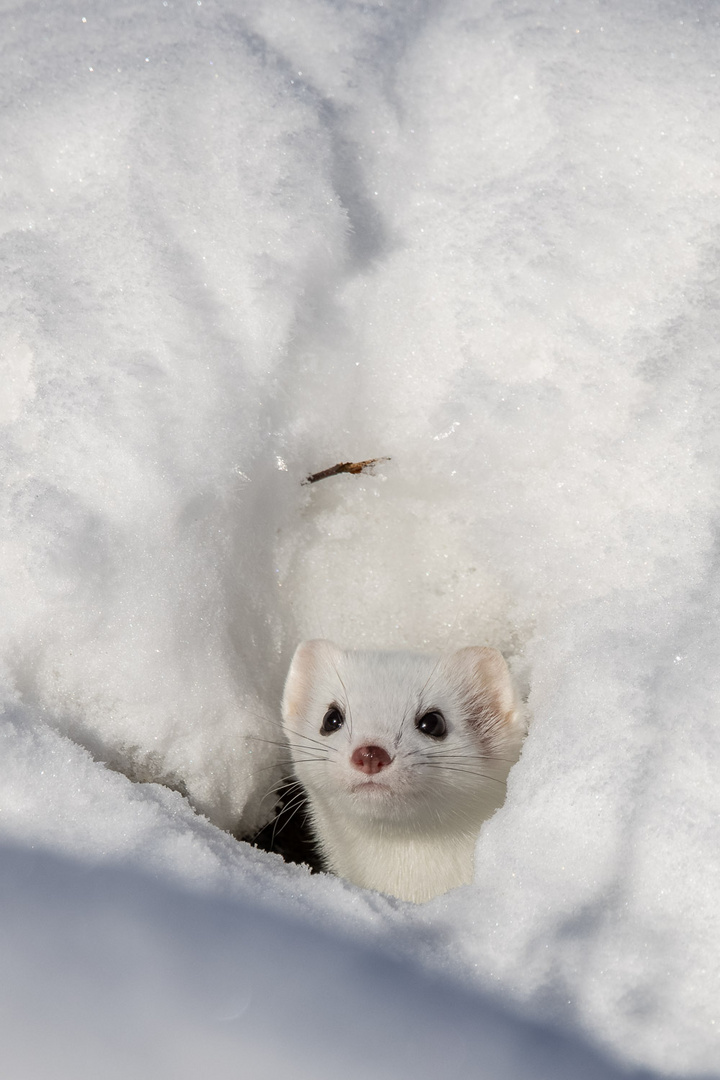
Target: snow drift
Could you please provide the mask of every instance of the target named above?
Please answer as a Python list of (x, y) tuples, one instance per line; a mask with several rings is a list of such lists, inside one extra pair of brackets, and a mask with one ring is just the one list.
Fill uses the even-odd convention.
[[(0, 825), (3, 841), (103, 873), (160, 875), (163, 889), (202, 890), (210, 919), (219, 895), (252, 898), (285, 916), (327, 921), (342, 936), (374, 942), (463, 988), (473, 984), (601, 1046), (629, 1065), (688, 1074), (717, 1071), (718, 815), (718, 382), (720, 219), (717, 172), (720, 26), (712, 2), (535, 0), (526, 3), (317, 0), (24, 3), (0, 13), (2, 124), (0, 144), (0, 452), (2, 456), (0, 673), (4, 689)], [(395, 904), (240, 847), (217, 827), (250, 835), (269, 817), (283, 753), (274, 744), (282, 679), (296, 642), (323, 635), (349, 646), (441, 648), (483, 642), (503, 649), (533, 711), (533, 726), (504, 807), (482, 831), (475, 884), (418, 909)], [(337, 460), (390, 457), (376, 474), (301, 486), (302, 477)], [(19, 879), (38, 921), (53, 915), (53, 899), (34, 874)], [(155, 917), (137, 914), (136, 932), (154, 941)], [(56, 963), (78, 973), (83, 957), (70, 949)]]

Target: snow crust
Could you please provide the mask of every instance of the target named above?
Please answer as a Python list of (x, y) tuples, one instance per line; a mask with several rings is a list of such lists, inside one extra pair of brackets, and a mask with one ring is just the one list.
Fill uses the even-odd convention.
[[(525, 3), (320, 0), (19, 2), (0, 10), (0, 472), (0, 681), (2, 685), (0, 835), (8, 926), (0, 984), (14, 1011), (6, 1026), (19, 1077), (98, 1075), (98, 1061), (131, 1062), (140, 1077), (246, 1053), (246, 1076), (287, 1074), (292, 1047), (303, 1046), (295, 1075), (383, 1075), (377, 1062), (348, 1061), (346, 1027), (306, 1043), (314, 1016), (346, 999), (350, 1016), (383, 1027), (387, 1075), (438, 1075), (423, 1009), (406, 1005), (421, 978), (457, 1061), (457, 1075), (537, 1076), (532, 1040), (545, 1038), (555, 1076), (626, 1067), (686, 1075), (719, 1074), (717, 975), (720, 965), (718, 821), (718, 385), (720, 205), (718, 194), (719, 14), (710, 0), (529, 0)], [(250, 835), (268, 819), (284, 752), (276, 745), (281, 685), (296, 642), (311, 635), (335, 638), (342, 646), (443, 648), (483, 642), (502, 648), (529, 703), (533, 725), (503, 808), (482, 831), (474, 885), (414, 909), (239, 845), (223, 828)], [(230, 1003), (288, 961), (283, 1016), (272, 1015), (271, 975), (260, 996), (263, 1023), (220, 1037), (201, 1005), (208, 986)], [(52, 1021), (53, 1068), (32, 1050), (33, 998), (71, 1008), (88, 1056)], [(339, 476), (307, 488), (302, 477), (337, 461), (389, 456), (374, 476)], [(471, 1071), (494, 1031), (521, 1056)], [(117, 1015), (138, 1038), (135, 1057), (122, 1057)], [(306, 996), (319, 1007), (300, 1024), (287, 1015)], [(268, 946), (242, 955), (239, 925)], [(129, 980), (126, 951), (144, 958)]]

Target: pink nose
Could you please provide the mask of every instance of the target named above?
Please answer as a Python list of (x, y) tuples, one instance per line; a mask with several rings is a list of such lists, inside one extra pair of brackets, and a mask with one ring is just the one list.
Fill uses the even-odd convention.
[(369, 774), (375, 774), (390, 764), (392, 760), (388, 753), (382, 748), (373, 744), (372, 746), (363, 746), (356, 749), (351, 756), (351, 762), (354, 767), (363, 772)]

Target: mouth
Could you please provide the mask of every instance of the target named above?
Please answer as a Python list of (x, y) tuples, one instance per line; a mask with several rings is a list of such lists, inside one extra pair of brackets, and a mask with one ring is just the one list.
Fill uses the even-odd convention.
[(367, 780), (354, 785), (350, 788), (351, 794), (363, 793), (367, 793), (372, 796), (376, 794), (385, 793), (390, 793), (392, 789), (390, 785), (372, 780)]

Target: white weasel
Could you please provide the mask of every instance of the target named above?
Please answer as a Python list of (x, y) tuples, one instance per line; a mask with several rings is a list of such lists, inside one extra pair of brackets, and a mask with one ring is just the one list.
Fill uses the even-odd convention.
[(356, 884), (419, 903), (472, 880), (475, 846), (481, 824), (504, 802), (507, 774), (518, 757), (524, 733), (507, 665), (498, 650), (471, 646), (442, 656), (401, 652), (344, 651), (329, 641), (314, 640), (301, 643), (292, 660), (283, 697), (283, 719), (297, 777), (306, 790), (312, 824), (328, 869)]

